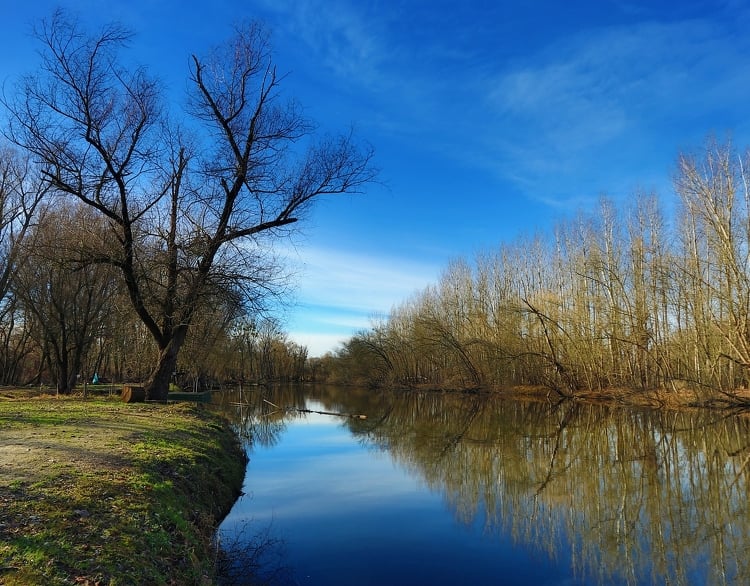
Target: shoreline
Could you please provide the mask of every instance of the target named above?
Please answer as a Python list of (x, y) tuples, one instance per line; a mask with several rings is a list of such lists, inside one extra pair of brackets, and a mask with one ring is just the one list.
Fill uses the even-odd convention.
[(245, 474), (246, 454), (227, 420), (202, 406), (187, 403), (126, 405), (117, 398), (45, 397), (15, 397), (9, 392), (0, 392), (0, 583), (7, 585), (56, 584), (113, 585), (141, 583), (155, 584), (214, 585), (216, 557), (212, 541), (216, 530), (240, 494)]
[(578, 390), (565, 395), (543, 386), (488, 387), (474, 388), (441, 388), (428, 385), (415, 385), (410, 387), (379, 387), (379, 390), (407, 393), (411, 392), (473, 394), (491, 396), (513, 400), (546, 401), (556, 403), (569, 402), (588, 403), (616, 407), (643, 409), (661, 409), (665, 410), (750, 411), (750, 389), (739, 389), (732, 392), (722, 392), (702, 393), (693, 389), (666, 390), (662, 389), (637, 390), (622, 388), (612, 388), (600, 390)]

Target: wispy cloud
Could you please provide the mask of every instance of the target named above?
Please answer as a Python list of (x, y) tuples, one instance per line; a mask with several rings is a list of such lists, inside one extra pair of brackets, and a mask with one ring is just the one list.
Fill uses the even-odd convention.
[(421, 264), (411, 259), (381, 256), (369, 253), (358, 253), (307, 247), (297, 250), (291, 249), (286, 252), (289, 260), (298, 267), (297, 278), (300, 284), (300, 303), (323, 307), (332, 307), (357, 314), (386, 313), (397, 303), (436, 280), (442, 267), (429, 264)]
[[(715, 113), (716, 103), (726, 105), (719, 120), (733, 117), (742, 125), (750, 75), (750, 44), (737, 20), (747, 17), (747, 8), (731, 7), (733, 19), (718, 16), (720, 9), (703, 19), (691, 18), (686, 10), (669, 19), (655, 20), (653, 7), (630, 2), (616, 1), (613, 8), (625, 16), (620, 24), (582, 28), (577, 34), (529, 43), (527, 53), (494, 51), (489, 38), (507, 36), (503, 9), (481, 20), (473, 9), (471, 19), (449, 27), (447, 14), (411, 9), (411, 17), (419, 19), (410, 30), (402, 23), (398, 5), (382, 11), (371, 5), (340, 0), (265, 1), (266, 9), (283, 18), (283, 27), (297, 37), (338, 81), (342, 92), (349, 86), (368, 89), (371, 106), (367, 123), (418, 148), (440, 152), (444, 156), (491, 171), (499, 182), (508, 181), (528, 197), (554, 205), (579, 205), (582, 197), (596, 197), (603, 191), (632, 190), (634, 183), (649, 182), (658, 172), (666, 177), (678, 149), (698, 142), (715, 129), (706, 119)], [(482, 49), (470, 38), (471, 31), (483, 37)], [(674, 128), (687, 120), (694, 122), (686, 128)], [(629, 185), (611, 184), (618, 176)], [(650, 155), (653, 150), (663, 154), (658, 160)]]
[(379, 72), (383, 61), (388, 53), (387, 41), (379, 32), (378, 21), (368, 17), (360, 5), (338, 0), (322, 2), (314, 0), (259, 0), (261, 4), (282, 23), (286, 33), (303, 43), (312, 54), (313, 61), (333, 72), (341, 78), (360, 83), (382, 83), (384, 79)]
[[(605, 184), (618, 176), (637, 180), (639, 172), (649, 176), (656, 164), (666, 176), (670, 170), (664, 166), (684, 144), (666, 144), (670, 141), (696, 141), (714, 130), (716, 103), (725, 105), (720, 120), (739, 119), (748, 95), (750, 70), (748, 41), (730, 33), (715, 22), (692, 20), (660, 24), (649, 22), (590, 31), (548, 47), (519, 61), (511, 68), (499, 70), (486, 84), (486, 111), (501, 138), (483, 134), (485, 148), (495, 153), (498, 172), (517, 181), (531, 196), (564, 198), (576, 196), (575, 190), (619, 189), (623, 186)], [(656, 148), (663, 154), (658, 161), (647, 155)], [(693, 122), (692, 127), (674, 128), (687, 120)]]
[(285, 254), (295, 270), (298, 285), (297, 298), (293, 322), (289, 324), (290, 337), (299, 343), (307, 346), (311, 355), (320, 355), (334, 348), (357, 332), (370, 326), (374, 317), (387, 314), (392, 308), (437, 280), (442, 267), (401, 258), (377, 256), (373, 254), (305, 247), (298, 249), (288, 249)]

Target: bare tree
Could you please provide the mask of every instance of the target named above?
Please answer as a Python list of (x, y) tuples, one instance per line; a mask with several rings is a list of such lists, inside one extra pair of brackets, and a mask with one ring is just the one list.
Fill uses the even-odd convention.
[(55, 375), (58, 392), (66, 394), (73, 390), (85, 360), (105, 326), (111, 311), (111, 303), (117, 287), (111, 266), (100, 264), (80, 265), (73, 254), (79, 246), (78, 241), (87, 235), (96, 234), (101, 224), (88, 208), (79, 205), (41, 211), (38, 222), (25, 241), (21, 250), (27, 260), (16, 273), (12, 285), (14, 294), (24, 309), (27, 320), (34, 324), (32, 335), (38, 344), (47, 354), (47, 360)]
[(34, 219), (37, 206), (45, 194), (45, 189), (36, 168), (28, 158), (9, 148), (0, 148), (0, 379), (5, 383), (16, 382), (21, 367), (20, 363), (27, 350), (27, 343), (29, 339), (29, 329), (23, 319), (19, 319), (18, 305), (10, 290), (11, 284), (22, 260), (21, 248)]
[(708, 144), (705, 155), (700, 158), (681, 155), (675, 186), (682, 203), (686, 217), (684, 226), (686, 243), (696, 242), (688, 250), (685, 272), (694, 280), (696, 292), (692, 293), (697, 336), (705, 364), (701, 366), (712, 376), (711, 384), (722, 390), (733, 390), (747, 381), (747, 370), (750, 366), (750, 275), (747, 270), (750, 263), (750, 196), (748, 167), (750, 155), (736, 151), (731, 144)]
[(263, 252), (322, 195), (355, 192), (374, 178), (371, 149), (358, 146), (351, 134), (313, 142), (312, 127), (295, 104), (281, 99), (279, 77), (270, 57), (268, 37), (258, 23), (239, 26), (231, 40), (204, 59), (193, 55), (189, 78), (189, 103), (179, 126), (171, 121), (157, 83), (142, 69), (125, 69), (117, 53), (131, 37), (115, 24), (90, 37), (60, 11), (36, 30), (44, 50), (40, 73), (25, 77), (14, 100), (5, 100), (12, 114), (9, 136), (41, 161), (48, 181), (56, 191), (74, 196), (99, 212), (110, 223), (109, 239), (89, 248), (89, 260), (119, 267), (133, 307), (158, 345), (158, 359), (146, 385), (149, 398), (164, 398), (180, 351), (196, 312), (216, 288), (226, 290), (229, 283), (243, 290), (246, 302), (259, 304), (280, 286)]

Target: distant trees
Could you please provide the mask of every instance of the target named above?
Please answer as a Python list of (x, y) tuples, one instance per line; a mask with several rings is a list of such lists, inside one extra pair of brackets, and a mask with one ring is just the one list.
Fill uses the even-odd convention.
[(628, 389), (638, 391), (685, 388), (739, 402), (736, 391), (750, 385), (750, 202), (748, 153), (740, 154), (729, 145), (710, 143), (701, 157), (681, 157), (675, 181), (679, 211), (670, 230), (656, 195), (638, 194), (621, 209), (605, 198), (596, 211), (559, 224), (553, 234), (504, 244), (497, 250), (481, 254), (471, 263), (463, 259), (449, 265), (439, 282), (396, 307), (386, 319), (351, 339), (339, 353), (340, 377), (377, 379), (383, 383), (410, 386), (418, 384), (446, 388), (501, 387), (511, 385), (544, 385), (562, 395), (573, 395), (583, 390)]
[(16, 381), (22, 374), (24, 360), (28, 352), (30, 330), (27, 323), (22, 319), (17, 300), (11, 292), (11, 287), (19, 269), (26, 262), (22, 250), (34, 219), (36, 209), (47, 191), (47, 187), (37, 172), (37, 168), (29, 158), (10, 148), (0, 146), (0, 382), (5, 384)]
[(205, 317), (212, 325), (206, 328), (206, 319), (201, 318), (201, 323), (184, 347), (182, 379), (200, 383), (205, 380), (226, 381), (232, 383), (268, 384), (282, 382), (300, 382), (308, 376), (307, 348), (289, 340), (277, 319), (269, 317), (259, 318), (240, 316), (224, 322), (215, 321), (216, 312), (208, 312)]
[[(3, 302), (4, 318), (0, 331), (6, 344), (0, 351), (3, 384), (47, 384), (64, 394), (91, 382), (95, 372), (102, 380), (139, 381), (149, 374), (147, 366), (153, 358), (153, 339), (131, 307), (117, 270), (107, 263), (93, 263), (88, 255), (91, 243), (106, 240), (108, 231), (103, 220), (87, 206), (58, 199), (38, 207), (22, 238), (15, 242), (15, 263)], [(202, 308), (187, 338), (172, 381), (189, 390), (225, 382), (267, 383), (300, 381), (308, 376), (307, 349), (289, 340), (278, 322), (270, 318), (248, 318), (238, 296), (213, 295), (214, 304)]]
[(25, 262), (19, 266), (12, 285), (14, 294), (22, 309), (29, 333), (41, 350), (40, 368), (46, 363), (55, 375), (57, 391), (69, 394), (76, 385), (85, 360), (111, 320), (112, 301), (117, 291), (116, 275), (110, 265), (80, 261), (80, 242), (84, 240), (101, 239), (105, 226), (87, 207), (62, 205), (53, 210), (46, 208), (41, 212), (33, 228), (24, 240), (20, 250)]
[(117, 268), (131, 306), (158, 347), (158, 355), (146, 386), (150, 398), (164, 398), (189, 329), (203, 310), (214, 305), (218, 294), (234, 296), (247, 306), (259, 307), (284, 284), (266, 252), (272, 240), (290, 227), (320, 195), (355, 192), (374, 177), (369, 148), (359, 148), (351, 135), (311, 141), (312, 126), (293, 102), (283, 102), (278, 91), (280, 79), (272, 63), (266, 33), (257, 23), (238, 27), (232, 39), (205, 58), (193, 56), (189, 76), (189, 104), (177, 123), (157, 84), (143, 68), (126, 68), (118, 52), (130, 38), (128, 32), (117, 26), (108, 26), (92, 37), (60, 11), (36, 30), (43, 50), (40, 73), (25, 77), (17, 95), (5, 102), (11, 113), (10, 138), (38, 160), (48, 187), (56, 193), (71, 196), (92, 209), (103, 221), (109, 233), (102, 239), (84, 243), (89, 262)]

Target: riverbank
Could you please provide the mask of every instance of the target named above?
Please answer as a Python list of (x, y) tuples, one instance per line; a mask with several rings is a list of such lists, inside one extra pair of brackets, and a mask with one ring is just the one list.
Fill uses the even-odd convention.
[(211, 540), (214, 530), (239, 495), (244, 476), (245, 456), (237, 438), (223, 419), (199, 405), (184, 403), (162, 405), (121, 403), (118, 399), (22, 398), (0, 391), (0, 584), (11, 585), (213, 584), (214, 578), (214, 556)]
[(706, 410), (717, 410), (746, 411), (750, 410), (750, 389), (743, 388), (730, 391), (723, 391), (707, 389), (698, 390), (685, 387), (673, 389), (650, 389), (646, 390), (622, 388), (609, 388), (598, 390), (589, 390), (583, 389), (574, 391), (558, 392), (548, 387), (542, 386), (487, 387), (458, 389), (446, 388), (438, 388), (428, 385), (416, 385), (409, 387), (394, 387), (389, 390), (404, 392), (418, 391), (423, 392), (484, 394), (500, 396), (509, 399), (555, 402), (570, 401), (636, 408), (662, 409), (681, 411)]

